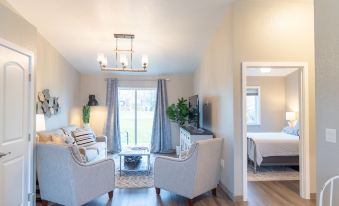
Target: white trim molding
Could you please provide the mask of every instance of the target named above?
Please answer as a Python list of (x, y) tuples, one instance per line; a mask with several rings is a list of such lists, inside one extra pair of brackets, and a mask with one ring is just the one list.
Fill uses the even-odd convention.
[(299, 104), (300, 110), (300, 133), (299, 152), (300, 184), (300, 196), (305, 199), (310, 199), (310, 156), (309, 152), (310, 148), (309, 141), (309, 73), (308, 62), (242, 62), (242, 86), (241, 90), (242, 94), (242, 149), (242, 162), (243, 160), (242, 168), (242, 172), (243, 176), (242, 180), (243, 188), (243, 200), (247, 202), (247, 194), (248, 190), (247, 181), (248, 181), (247, 176), (247, 125), (246, 106), (247, 70), (249, 68), (263, 68), (261, 67), (280, 68), (278, 69), (285, 68), (287, 69), (292, 68), (297, 68), (301, 71), (300, 86), (300, 100)]

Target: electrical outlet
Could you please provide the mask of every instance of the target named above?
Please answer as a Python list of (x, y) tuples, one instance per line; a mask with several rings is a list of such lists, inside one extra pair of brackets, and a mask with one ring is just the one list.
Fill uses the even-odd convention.
[(220, 163), (222, 168), (224, 168), (224, 158), (223, 160), (222, 158)]

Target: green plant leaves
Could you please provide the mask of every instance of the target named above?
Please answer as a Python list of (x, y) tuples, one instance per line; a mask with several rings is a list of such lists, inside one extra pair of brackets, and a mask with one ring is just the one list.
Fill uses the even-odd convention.
[(174, 122), (178, 123), (179, 125), (183, 125), (187, 122), (189, 113), (189, 109), (188, 104), (186, 99), (182, 98), (179, 98), (177, 104), (173, 104), (168, 107), (166, 112), (169, 119)]
[(83, 117), (82, 116), (83, 120), (83, 123), (88, 124), (90, 119), (90, 106), (88, 105), (84, 105), (82, 109)]

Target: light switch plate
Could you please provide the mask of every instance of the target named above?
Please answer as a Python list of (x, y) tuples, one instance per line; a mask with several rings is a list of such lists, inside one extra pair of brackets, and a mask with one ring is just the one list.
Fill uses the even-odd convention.
[(332, 143), (336, 143), (336, 129), (326, 129), (325, 135), (326, 137), (326, 141)]
[(224, 168), (224, 159), (221, 159), (221, 167)]

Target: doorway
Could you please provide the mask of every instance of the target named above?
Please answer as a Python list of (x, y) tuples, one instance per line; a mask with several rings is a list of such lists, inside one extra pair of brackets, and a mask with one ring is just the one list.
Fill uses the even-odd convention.
[(121, 142), (122, 146), (133, 146), (131, 145), (145, 146), (149, 147), (151, 143), (151, 139), (155, 106), (156, 102), (156, 88), (129, 88), (119, 87), (119, 108), (120, 124)]
[[(260, 106), (260, 88), (256, 87), (248, 88), (247, 77), (250, 69), (260, 69), (268, 71), (275, 69), (279, 69), (283, 71), (290, 69), (296, 69), (300, 72), (299, 105), (299, 121), (300, 127), (298, 135), (299, 135), (299, 143), (298, 147), (299, 153), (299, 161), (300, 196), (305, 199), (310, 199), (310, 186), (309, 151), (309, 108), (308, 67), (307, 63), (301, 62), (243, 62), (242, 65), (242, 126), (242, 132), (243, 136), (242, 141), (243, 151), (242, 155), (243, 165), (243, 198), (246, 202), (247, 198), (248, 164), (248, 158), (251, 145), (249, 142), (248, 133), (248, 123), (255, 124), (261, 124), (262, 118), (260, 114), (261, 107)], [(256, 163), (257, 157), (252, 158)], [(251, 118), (247, 118), (249, 114)], [(253, 143), (252, 146), (257, 144)], [(249, 113), (247, 112), (249, 107)], [(258, 154), (257, 152), (252, 154)]]
[(33, 53), (17, 46), (5, 40), (0, 39), (0, 121), (0, 205), (33, 205), (34, 199), (33, 185), (34, 181), (33, 154), (33, 142), (34, 132), (33, 128), (34, 100), (34, 86), (31, 76), (33, 72)]

